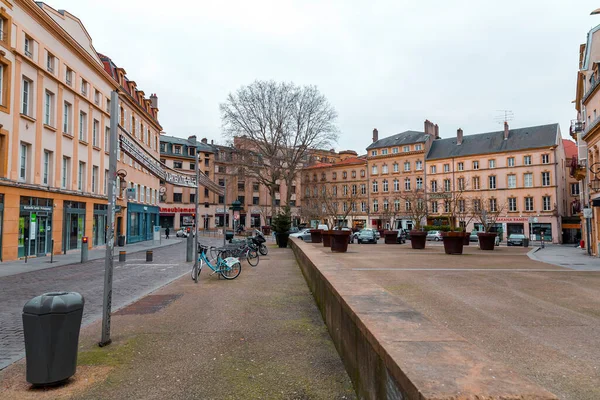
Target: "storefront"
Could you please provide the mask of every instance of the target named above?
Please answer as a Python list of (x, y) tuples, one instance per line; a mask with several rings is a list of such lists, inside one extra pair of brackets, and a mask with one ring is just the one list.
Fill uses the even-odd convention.
[(18, 239), (18, 257), (33, 256), (39, 257), (44, 256), (52, 251), (52, 221), (53, 203), (52, 199), (48, 199), (20, 196), (20, 205)]
[(169, 227), (170, 229), (177, 230), (182, 227), (191, 227), (194, 222), (195, 207), (160, 207), (159, 210), (160, 214), (159, 221), (160, 226), (164, 229), (164, 228)]
[(229, 227), (230, 220), (230, 216), (223, 207), (220, 207), (216, 209), (215, 217), (216, 219), (215, 221), (216, 227)]
[(70, 201), (65, 200), (63, 203), (63, 211), (64, 215), (63, 222), (63, 252), (81, 248), (81, 243), (82, 239), (85, 234), (86, 203), (82, 202)]
[(581, 220), (576, 216), (574, 217), (562, 217), (562, 236), (563, 234), (562, 243), (565, 244), (579, 244), (582, 237)]
[(2, 246), (3, 226), (3, 221), (4, 201), (4, 194), (0, 194), (0, 261), (1, 263), (3, 259), (2, 256)]
[(107, 214), (108, 204), (94, 204), (93, 223), (92, 236), (93, 241), (92, 242), (94, 247), (101, 246), (106, 244), (107, 222)]
[(158, 225), (160, 211), (159, 207), (133, 203), (129, 202), (127, 208), (127, 243), (134, 243), (153, 239), (154, 226)]
[(260, 228), (261, 226), (261, 217), (259, 213), (251, 213), (250, 218), (250, 227), (253, 228)]

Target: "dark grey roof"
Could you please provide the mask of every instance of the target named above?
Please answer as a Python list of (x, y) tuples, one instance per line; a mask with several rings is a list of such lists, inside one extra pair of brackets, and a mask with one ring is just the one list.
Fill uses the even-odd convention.
[(423, 132), (411, 131), (406, 131), (379, 140), (373, 143), (367, 147), (367, 150), (378, 148), (388, 147), (408, 144), (417, 143), (423, 143), (427, 141), (428, 135)]
[[(189, 139), (170, 136), (166, 136), (164, 135), (160, 137), (160, 141), (162, 142), (182, 145), (193, 146), (193, 143), (188, 140)], [(198, 151), (205, 152), (213, 152), (214, 154), (214, 150), (211, 145), (196, 141), (196, 147)]]
[(457, 157), (481, 154), (486, 154), (510, 151), (514, 151), (553, 146), (557, 144), (559, 132), (559, 124), (552, 124), (514, 129), (510, 129), (508, 139), (504, 140), (504, 131), (500, 131), (469, 135), (464, 135), (462, 144), (458, 146), (456, 137), (436, 140), (433, 142), (430, 150), (427, 156), (427, 160)]

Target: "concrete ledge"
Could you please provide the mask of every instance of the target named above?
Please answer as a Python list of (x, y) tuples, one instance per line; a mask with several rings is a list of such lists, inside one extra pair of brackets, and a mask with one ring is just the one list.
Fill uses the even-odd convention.
[(491, 360), (465, 339), (444, 327), (437, 325), (380, 286), (364, 278), (339, 261), (333, 253), (324, 252), (319, 246), (291, 238), (290, 243), (301, 269), (317, 303), (332, 338), (360, 398), (373, 399), (416, 399), (420, 400), (463, 399), (499, 400), (528, 399), (557, 399), (554, 395), (528, 380), (507, 369), (503, 364)]

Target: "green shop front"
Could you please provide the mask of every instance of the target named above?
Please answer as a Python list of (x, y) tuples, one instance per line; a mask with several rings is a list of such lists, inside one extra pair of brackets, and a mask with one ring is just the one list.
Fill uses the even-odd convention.
[(18, 257), (33, 256), (45, 256), (52, 251), (52, 224), (53, 200), (49, 199), (21, 196), (20, 201), (19, 226), (18, 233)]
[(153, 239), (154, 226), (159, 224), (160, 207), (133, 203), (129, 202), (127, 206), (127, 235), (126, 237), (127, 243), (134, 243)]

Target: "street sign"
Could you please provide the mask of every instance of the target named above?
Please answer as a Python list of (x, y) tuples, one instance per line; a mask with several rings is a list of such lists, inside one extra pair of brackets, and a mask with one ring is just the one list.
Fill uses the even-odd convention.
[(589, 218), (591, 219), (593, 217), (592, 210), (591, 208), (584, 208), (583, 210), (583, 214), (584, 218)]

